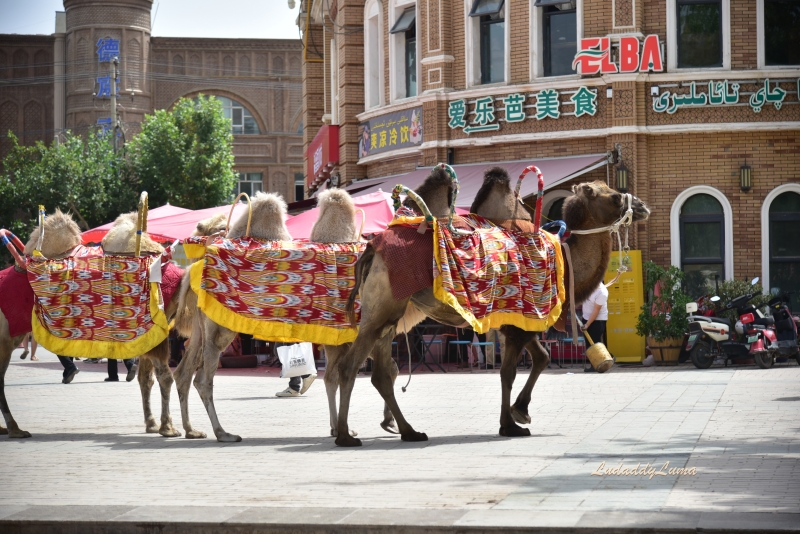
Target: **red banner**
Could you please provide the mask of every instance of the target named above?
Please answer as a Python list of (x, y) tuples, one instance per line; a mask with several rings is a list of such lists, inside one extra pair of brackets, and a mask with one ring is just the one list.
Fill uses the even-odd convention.
[(307, 185), (310, 190), (318, 188), (320, 184), (329, 178), (331, 169), (338, 163), (339, 155), (339, 126), (333, 125), (323, 125), (309, 146), (307, 152)]

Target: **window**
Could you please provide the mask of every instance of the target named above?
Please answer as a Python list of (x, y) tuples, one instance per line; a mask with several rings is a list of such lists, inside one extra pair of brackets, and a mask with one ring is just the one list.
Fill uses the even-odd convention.
[(505, 33), (504, 0), (474, 0), (469, 16), (477, 18), (478, 24), (480, 59), (480, 83), (483, 84), (503, 82), (505, 78)]
[(250, 111), (238, 102), (229, 98), (220, 96), (215, 97), (222, 104), (225, 117), (232, 121), (232, 134), (261, 134), (259, 127)]
[(557, 76), (574, 74), (572, 63), (577, 52), (577, 18), (576, 1), (562, 2), (550, 0), (538, 0), (534, 6), (542, 8), (542, 22), (544, 69), (544, 76)]
[(791, 296), (793, 310), (800, 310), (800, 194), (792, 191), (787, 191), (777, 196), (770, 205), (769, 210), (769, 281), (770, 290), (776, 289), (780, 292), (787, 291), (795, 291)]
[(800, 0), (763, 0), (764, 4), (764, 54), (765, 64), (779, 66), (800, 64)]
[(367, 109), (381, 105), (381, 79), (383, 78), (381, 70), (381, 53), (383, 40), (381, 34), (382, 25), (380, 4), (377, 0), (367, 1), (365, 8), (364, 46), (365, 86), (365, 104)]
[(696, 194), (687, 199), (680, 210), (680, 239), (681, 267), (686, 274), (686, 292), (694, 298), (707, 294), (709, 287), (714, 287), (715, 274), (721, 280), (725, 279), (724, 253), (725, 249), (724, 235), (725, 225), (723, 209), (719, 201), (709, 194)]
[(719, 67), (723, 66), (723, 24), (722, 1), (696, 0), (677, 0), (677, 67), (682, 68), (698, 68)]
[(405, 92), (399, 95), (399, 98), (417, 96), (417, 72), (416, 49), (416, 8), (413, 6), (405, 9), (397, 19), (390, 32), (393, 36), (396, 49), (401, 49), (403, 53), (398, 55), (402, 61), (402, 67), (398, 73), (402, 76), (403, 80), (401, 84)]
[(295, 180), (295, 201), (299, 201), (304, 199), (305, 191), (305, 178), (303, 172), (294, 172)]
[(263, 190), (263, 182), (262, 173), (256, 173), (248, 172), (249, 173), (238, 172), (238, 181), (234, 193), (234, 197), (240, 193), (246, 193), (247, 195), (252, 197), (255, 193)]

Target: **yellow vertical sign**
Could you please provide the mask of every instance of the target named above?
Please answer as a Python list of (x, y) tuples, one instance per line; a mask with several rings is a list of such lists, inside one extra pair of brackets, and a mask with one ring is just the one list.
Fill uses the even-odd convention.
[[(629, 254), (630, 258), (630, 270), (622, 274), (617, 282), (609, 288), (607, 333), (608, 349), (616, 358), (618, 362), (641, 362), (645, 356), (645, 339), (636, 334), (636, 324), (640, 309), (643, 304), (643, 288), (641, 250), (631, 250)], [(616, 276), (619, 265), (619, 253), (614, 251), (603, 281), (607, 283)]]

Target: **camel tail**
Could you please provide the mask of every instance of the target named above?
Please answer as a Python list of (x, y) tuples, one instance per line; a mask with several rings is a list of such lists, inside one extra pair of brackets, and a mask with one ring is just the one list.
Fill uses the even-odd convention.
[(356, 264), (355, 271), (355, 284), (348, 298), (346, 309), (348, 319), (353, 327), (357, 326), (355, 310), (355, 302), (357, 298), (362, 281), (368, 275), (375, 253), (374, 247), (368, 245)]
[(190, 278), (190, 270), (187, 268), (181, 280), (178, 295), (178, 305), (175, 317), (175, 327), (181, 336), (187, 338), (191, 335), (192, 327), (192, 320), (195, 314), (195, 310), (197, 306), (197, 297), (191, 289)]

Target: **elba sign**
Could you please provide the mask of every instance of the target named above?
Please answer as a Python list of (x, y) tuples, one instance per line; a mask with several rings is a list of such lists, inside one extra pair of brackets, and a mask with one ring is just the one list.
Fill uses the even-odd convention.
[(611, 58), (611, 41), (610, 37), (581, 39), (579, 48), (572, 65), (573, 69), (583, 75), (646, 72), (650, 71), (659, 72), (664, 71), (660, 44), (658, 35), (647, 35), (641, 43), (637, 37), (625, 36), (620, 38), (619, 43), (618, 66)]

